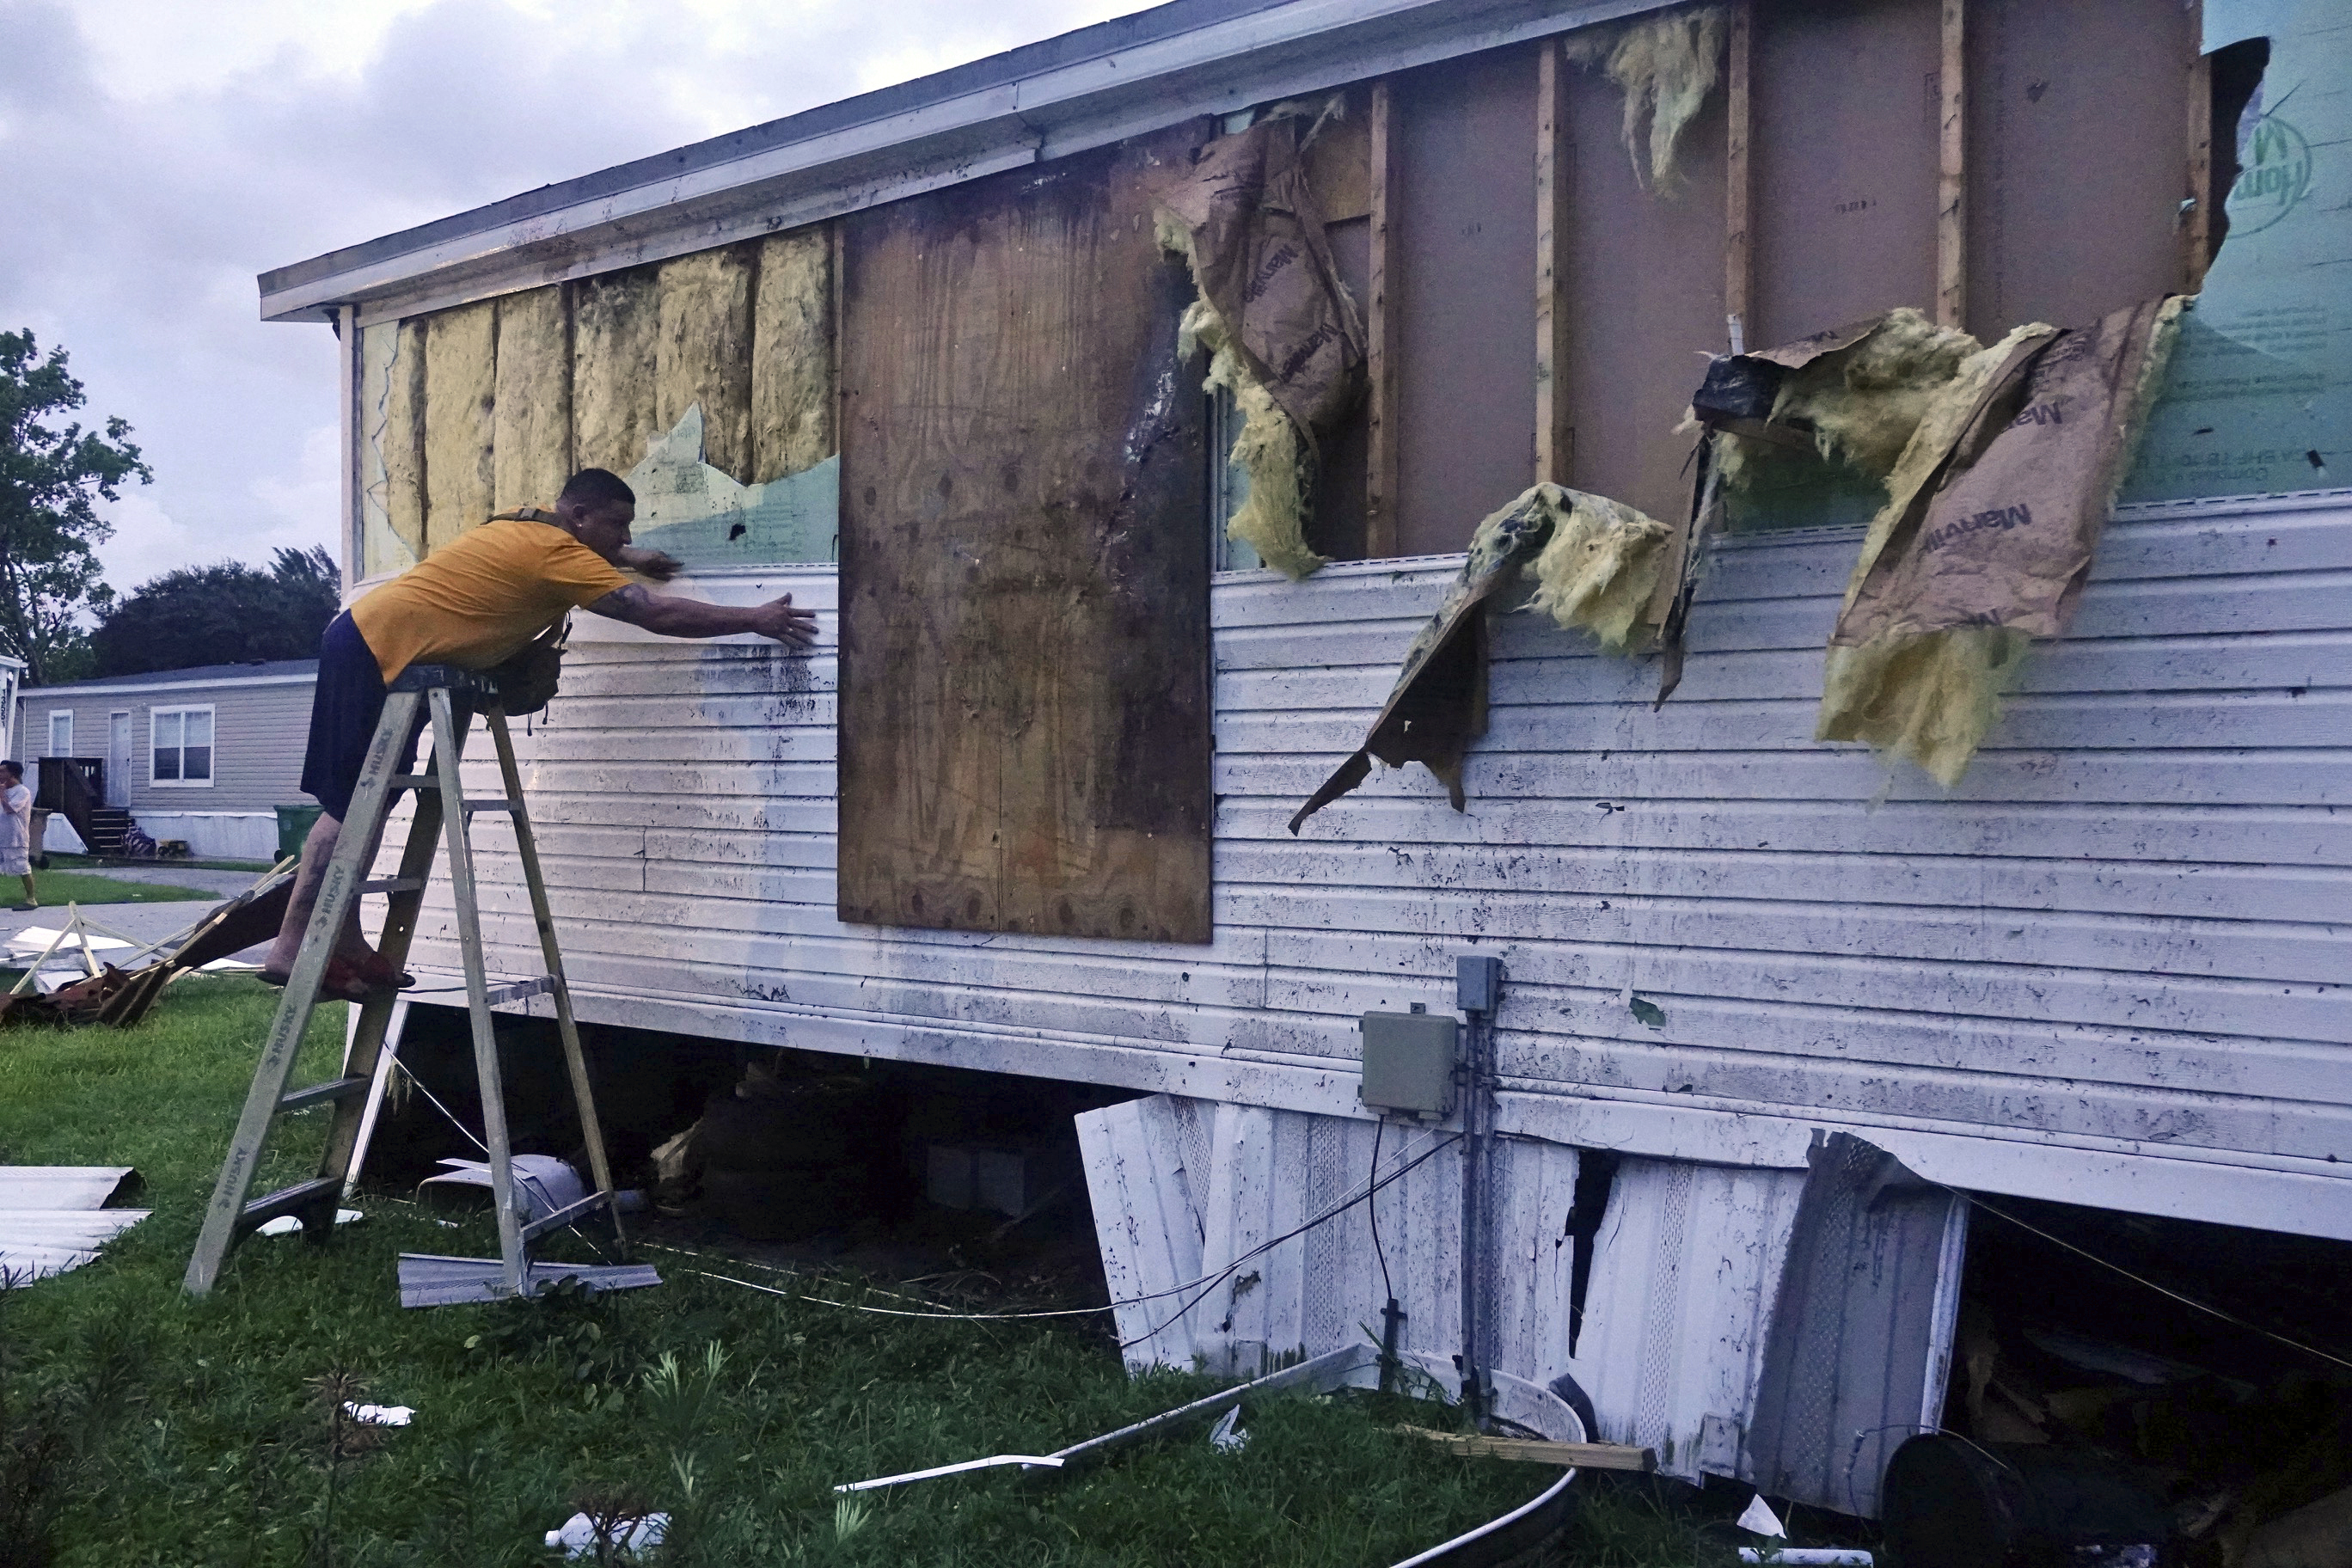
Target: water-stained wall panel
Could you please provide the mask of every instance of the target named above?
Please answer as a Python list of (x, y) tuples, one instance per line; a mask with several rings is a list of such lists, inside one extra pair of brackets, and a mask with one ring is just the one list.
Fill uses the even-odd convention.
[(2187, 94), (2196, 47), (2192, 12), (2175, 0), (1971, 0), (1967, 15), (1969, 330), (1987, 342), (2028, 321), (2083, 327), (2112, 310), (2181, 288), (2179, 207), (2186, 187)]
[(1391, 301), (1399, 315), (1397, 554), (1463, 550), (1479, 521), (1534, 481), (1536, 57), (1529, 47), (1499, 50), (1426, 68), (1398, 79), (1391, 141)]
[(1783, 342), (1903, 304), (1931, 311), (1935, 306), (1941, 32), (1937, 0), (1819, 0), (1816, 4), (1758, 7), (1752, 80), (1754, 203), (1751, 218), (1756, 317), (1747, 333), (1753, 348)]
[(1176, 320), (1192, 292), (1187, 270), (1153, 242), (1150, 185), (1182, 170), (1199, 131), (1184, 130), (880, 208), (845, 221), (838, 911), (850, 922), (1197, 942), (1210, 938), (1206, 479), (1201, 369), (1174, 360)]

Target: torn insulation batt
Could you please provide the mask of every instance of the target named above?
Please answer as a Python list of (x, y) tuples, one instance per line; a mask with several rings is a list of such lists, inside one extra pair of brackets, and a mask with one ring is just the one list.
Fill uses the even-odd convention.
[(1519, 584), (1523, 571), (1531, 566), (1536, 587), (1524, 607), (1549, 615), (1562, 628), (1590, 631), (1610, 653), (1629, 652), (1646, 643), (1653, 629), (1649, 618), (1671, 536), (1665, 525), (1614, 500), (1543, 482), (1481, 521), (1456, 584), (1407, 651), (1398, 679), (1361, 747), (1336, 770), (1288, 823), (1294, 835), (1307, 817), (1363, 783), (1375, 758), (1393, 767), (1420, 761), (1445, 784), (1454, 808), (1464, 808), (1463, 770), (1467, 750), (1486, 728), (1487, 611), (1490, 602)]
[(1890, 499), (1871, 524), (1831, 641), (1817, 740), (1864, 740), (1893, 758), (1911, 760), (1948, 788), (1957, 784), (1993, 721), (2031, 638), (2060, 636), (2070, 618), (2166, 360), (2184, 301), (2176, 297), (2120, 310), (2079, 331), (2029, 325), (1969, 357), (1927, 410), (1888, 482)]
[(1330, 256), (1322, 216), (1300, 160), (1295, 120), (1280, 116), (1208, 144), (1191, 171), (1159, 195), (1158, 234), (1162, 247), (1185, 256), (1201, 295), (1184, 319), (1179, 356), (1188, 359), (1196, 345), (1212, 353), (1209, 390), (1230, 389), (1245, 421), (1230, 458), (1250, 479), (1249, 501), (1230, 520), (1228, 534), (1295, 579), (1324, 564), (1304, 538), (1321, 437), (1338, 427), (1360, 394), (1365, 351), (1364, 331)]
[(1679, 182), (1675, 153), (1682, 135), (1719, 80), (1727, 31), (1727, 11), (1712, 5), (1669, 12), (1570, 35), (1562, 45), (1570, 60), (1601, 69), (1624, 95), (1623, 134), (1638, 182), (1644, 166), (1643, 122), (1648, 121), (1646, 142), (1649, 182), (1654, 192), (1671, 192)]

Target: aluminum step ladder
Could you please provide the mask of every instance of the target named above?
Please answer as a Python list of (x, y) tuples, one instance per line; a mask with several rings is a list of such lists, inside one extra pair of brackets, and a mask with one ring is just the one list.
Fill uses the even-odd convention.
[[(252, 1230), (281, 1215), (297, 1216), (310, 1240), (324, 1239), (363, 1152), (363, 1130), (394, 1009), (406, 1014), (398, 993), (381, 991), (365, 1001), (341, 1076), (306, 1088), (288, 1087), (339, 931), (364, 894), (390, 895), (378, 950), (395, 970), (404, 967), (440, 837), (446, 836), (500, 1248), (494, 1275), (483, 1259), (488, 1294), (523, 1295), (533, 1278), (528, 1248), (535, 1238), (603, 1210), (625, 1252), (626, 1240), (578, 1036), (506, 717), (488, 681), (456, 667), (431, 665), (404, 669), (388, 694), (318, 900), (269, 1033), (184, 1279), (184, 1289), (198, 1297), (212, 1290), (233, 1247)], [(520, 1217), (493, 1026), (493, 1008), (540, 994), (551, 995), (596, 1191), (576, 1203), (525, 1222)], [(490, 811), (510, 816), (544, 960), (544, 975), (493, 987), (486, 975), (468, 825), (475, 815)], [(276, 1118), (331, 1102), (336, 1109), (316, 1177), (250, 1201), (247, 1198)], [(499, 754), (503, 797), (467, 800), (459, 784), (462, 749), (474, 710), (479, 710)], [(394, 798), (404, 791), (415, 793), (415, 808), (396, 877), (369, 880), (367, 862)], [(430, 710), (432, 759), (422, 773), (401, 773), (420, 707)]]

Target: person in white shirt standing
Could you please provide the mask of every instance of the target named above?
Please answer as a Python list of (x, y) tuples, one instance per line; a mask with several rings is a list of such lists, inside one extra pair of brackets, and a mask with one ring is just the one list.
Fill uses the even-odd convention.
[(24, 901), (13, 908), (18, 911), (38, 909), (29, 857), (32, 791), (24, 784), (22, 765), (14, 760), (0, 762), (0, 875), (16, 875), (23, 880)]

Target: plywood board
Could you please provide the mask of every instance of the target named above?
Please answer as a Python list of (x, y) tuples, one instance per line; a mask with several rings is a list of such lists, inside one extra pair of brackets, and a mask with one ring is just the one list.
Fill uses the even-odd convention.
[(551, 507), (571, 472), (572, 361), (568, 309), (563, 286), (554, 285), (500, 297), (498, 302), (495, 428), (493, 443), (495, 511), (522, 507)]
[(1104, 153), (1070, 159), (858, 215), (845, 229), (840, 915), (852, 922), (1199, 942), (1210, 938), (1206, 464), (1199, 368), (1174, 360), (1175, 321), (1192, 290), (1186, 269), (1155, 247), (1147, 184), (1181, 169), (1198, 130), (1185, 129)]
[(2177, 289), (2181, 264), (2176, 229), (2187, 174), (2180, 130), (2196, 41), (2190, 15), (2175, 0), (1971, 0), (1968, 12), (1969, 330), (1989, 342), (2015, 324), (2035, 321), (2085, 327), (2105, 313)]
[(1678, 522), (1689, 513), (1691, 438), (1675, 435), (1705, 368), (1704, 354), (1727, 351), (1725, 300), (1726, 195), (1725, 94), (1718, 89), (1684, 132), (1676, 157), (1682, 183), (1664, 193), (1638, 179), (1623, 142), (1622, 91), (1599, 70), (1570, 67), (1566, 83), (1570, 201), (1559, 243), (1565, 272), (1565, 387), (1572, 458), (1566, 483), (1627, 502), (1660, 520)]
[(652, 268), (639, 268), (589, 279), (573, 286), (573, 437), (575, 463), (625, 474), (640, 463), (670, 426), (657, 420), (655, 395), (656, 312), (656, 274)]
[(1391, 303), (1397, 312), (1397, 554), (1463, 550), (1479, 521), (1534, 482), (1537, 56), (1533, 47), (1499, 50), (1426, 68), (1399, 79), (1394, 93), (1391, 155)]
[(1750, 347), (1784, 342), (1902, 304), (1932, 311), (1937, 289), (1940, 16), (1937, 0), (1822, 0), (1818, 5), (1760, 7), (1755, 18), (1751, 82), (1755, 319), (1747, 324)]
[(482, 523), (495, 511), (493, 447), (496, 394), (497, 302), (486, 300), (435, 314), (425, 322), (425, 543), (428, 550), (450, 542), (461, 531)]
[(655, 374), (656, 420), (663, 431), (674, 428), (690, 407), (699, 405), (703, 415), (704, 460), (741, 483), (751, 479), (751, 424), (752, 344), (751, 296), (756, 259), (755, 247), (737, 246), (694, 253), (664, 263), (658, 268), (656, 290), (657, 325)]
[(832, 245), (829, 228), (820, 226), (772, 237), (760, 247), (754, 293), (751, 386), (751, 481), (761, 483), (810, 469), (835, 452)]

